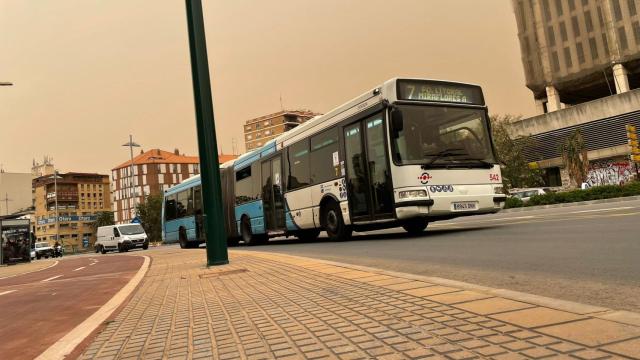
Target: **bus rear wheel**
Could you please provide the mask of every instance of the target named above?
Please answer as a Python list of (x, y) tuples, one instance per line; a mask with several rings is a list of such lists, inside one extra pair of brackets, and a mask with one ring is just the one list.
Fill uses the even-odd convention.
[(180, 228), (179, 231), (179, 241), (180, 247), (181, 249), (185, 249), (189, 247), (186, 231), (184, 228)]
[(413, 219), (409, 220), (402, 225), (405, 231), (412, 235), (418, 235), (422, 234), (427, 227), (428, 223), (427, 219), (421, 218), (415, 218), (417, 219)]
[(335, 241), (346, 241), (352, 236), (352, 227), (345, 225), (342, 215), (342, 212), (338, 204), (334, 201), (329, 201), (323, 208), (322, 215), (324, 228), (330, 240)]

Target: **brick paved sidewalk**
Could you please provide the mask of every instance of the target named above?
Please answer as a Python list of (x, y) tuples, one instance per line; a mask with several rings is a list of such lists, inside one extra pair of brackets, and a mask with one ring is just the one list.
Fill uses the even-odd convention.
[(410, 359), (473, 359), (477, 358), (508, 359), (609, 359), (640, 358), (640, 328), (623, 324), (533, 305), (477, 292), (327, 264), (317, 261), (263, 253), (231, 251), (231, 265), (206, 269), (203, 251), (171, 249), (148, 253), (153, 258), (151, 267), (140, 287), (115, 320), (109, 323), (87, 348), (81, 358), (162, 359)]

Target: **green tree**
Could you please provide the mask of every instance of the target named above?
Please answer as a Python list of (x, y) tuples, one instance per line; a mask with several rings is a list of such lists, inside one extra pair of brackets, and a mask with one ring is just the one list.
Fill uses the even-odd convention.
[(162, 207), (163, 199), (163, 195), (148, 195), (143, 203), (137, 204), (136, 209), (136, 213), (147, 235), (152, 242), (157, 242), (162, 241), (161, 218)]
[(540, 186), (544, 184), (541, 171), (530, 167), (524, 155), (525, 149), (535, 144), (531, 137), (525, 137), (515, 138), (510, 135), (509, 130), (510, 124), (514, 121), (520, 118), (509, 114), (505, 115), (495, 115), (491, 117), (492, 136), (497, 159), (501, 164), (501, 172), (505, 189), (533, 187)]
[(93, 225), (95, 230), (96, 229), (101, 226), (105, 226), (114, 225), (115, 224), (113, 212), (107, 211), (101, 211), (103, 212), (98, 212), (96, 215), (96, 220)]
[(565, 139), (565, 141), (560, 148), (562, 155), (563, 165), (567, 170), (572, 183), (575, 186), (579, 186), (585, 182), (589, 168), (589, 161), (583, 135), (579, 129), (578, 129)]

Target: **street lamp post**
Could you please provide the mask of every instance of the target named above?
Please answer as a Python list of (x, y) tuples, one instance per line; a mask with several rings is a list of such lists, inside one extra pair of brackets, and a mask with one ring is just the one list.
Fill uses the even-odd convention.
[(55, 237), (56, 243), (59, 239), (59, 213), (58, 202), (57, 181), (58, 177), (59, 179), (58, 171), (54, 169), (54, 183), (55, 203), (55, 221), (56, 227), (55, 225), (56, 235)]
[(201, 179), (203, 200), (204, 220), (206, 238), (207, 266), (228, 264), (227, 239), (224, 223), (225, 217), (222, 206), (221, 186), (213, 107), (208, 62), (202, 5), (201, 0), (186, 0), (186, 4), (193, 84), (199, 153), (201, 168)]
[(133, 143), (132, 135), (129, 135), (129, 142), (122, 145), (123, 146), (128, 146), (130, 150), (130, 155), (131, 163), (130, 167), (131, 177), (131, 189), (133, 197), (133, 207), (135, 210), (135, 208), (137, 204), (137, 198), (135, 190), (134, 164), (133, 157), (133, 147), (140, 147), (140, 145), (134, 142)]

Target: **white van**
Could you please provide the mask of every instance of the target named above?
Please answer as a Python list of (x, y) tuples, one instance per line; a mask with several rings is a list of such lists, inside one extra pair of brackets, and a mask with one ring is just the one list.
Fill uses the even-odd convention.
[(149, 240), (143, 228), (140, 224), (122, 224), (118, 225), (103, 226), (98, 228), (97, 233), (97, 239), (95, 245), (96, 252), (100, 252), (104, 254), (108, 251), (115, 251), (124, 252), (139, 247), (146, 250), (149, 245)]

